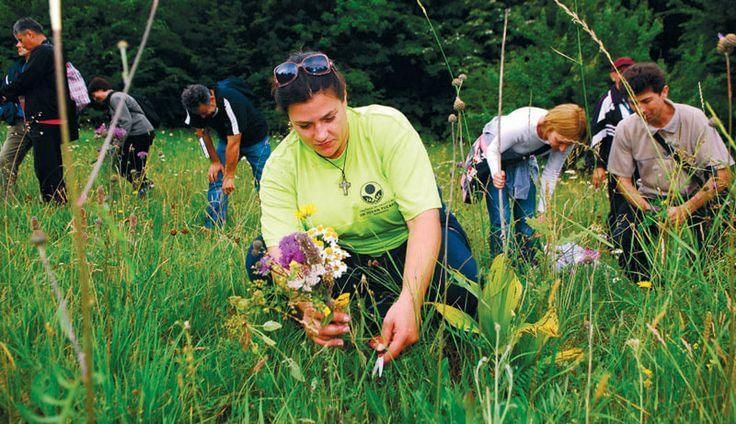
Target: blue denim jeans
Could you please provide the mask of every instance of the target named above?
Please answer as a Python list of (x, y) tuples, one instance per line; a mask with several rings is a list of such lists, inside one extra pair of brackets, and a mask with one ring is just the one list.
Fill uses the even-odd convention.
[[(516, 183), (508, 178), (514, 174), (506, 170), (507, 178), (506, 185), (500, 192), (503, 197), (503, 210), (499, 208), (499, 189), (494, 187), (490, 177), (486, 188), (489, 194), (485, 197), (491, 225), (489, 240), (491, 259), (503, 252), (503, 233), (509, 238), (510, 247), (520, 249), (521, 253), (528, 253), (533, 246), (533, 230), (527, 223), (527, 218), (534, 218), (536, 207), (536, 188), (533, 179), (530, 183), (529, 192), (525, 199), (514, 199), (511, 192)], [(502, 215), (505, 227), (502, 233), (501, 219)], [(513, 229), (511, 225), (513, 221)]]
[[(220, 172), (215, 182), (209, 183), (208, 194), (208, 207), (205, 218), (205, 227), (210, 228), (223, 225), (226, 221), (229, 201), (228, 196), (222, 190), (223, 173)], [(264, 166), (271, 152), (268, 135), (264, 139), (253, 145), (249, 146), (241, 146), (240, 153), (240, 158), (245, 157), (251, 167), (253, 173), (255, 189), (258, 191), (260, 186), (260, 181)], [(220, 140), (216, 148), (217, 154), (223, 166), (226, 162), (226, 154), (227, 142), (224, 140)]]

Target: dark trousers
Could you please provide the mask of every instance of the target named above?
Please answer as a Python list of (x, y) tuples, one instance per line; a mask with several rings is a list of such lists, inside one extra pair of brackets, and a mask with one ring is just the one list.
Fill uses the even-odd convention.
[(607, 226), (610, 234), (612, 232), (616, 220), (617, 212), (623, 208), (628, 206), (628, 202), (624, 196), (616, 189), (617, 182), (616, 179), (612, 174), (608, 173), (608, 182), (607, 191), (609, 203), (609, 213), (607, 219)]
[[(400, 246), (376, 256), (359, 254), (354, 252), (349, 252), (351, 256), (346, 261), (347, 271), (335, 284), (333, 291), (334, 298), (342, 292), (356, 293), (364, 297), (369, 297), (369, 307), (375, 306), (382, 318), (393, 304), (401, 291), (407, 244), (406, 242)], [(475, 282), (479, 282), (479, 272), (466, 235), (456, 218), (451, 213), (445, 226), (447, 216), (443, 207), (440, 214), (442, 235), (441, 246), (437, 265), (425, 300), (445, 303), (463, 310), (473, 316), (477, 307), (477, 299), (465, 289), (453, 284), (448, 285), (448, 274), (446, 268), (456, 270), (466, 278)], [(264, 277), (253, 274), (253, 267), (265, 252), (256, 248), (251, 244), (246, 257), (246, 266), (251, 280)], [(367, 287), (361, 283), (362, 275), (366, 276)], [(260, 236), (256, 239), (263, 247), (263, 241)], [(448, 262), (443, 263), (446, 253)]]
[[(619, 257), (620, 266), (624, 269), (630, 279), (634, 282), (649, 280), (651, 276), (653, 248), (660, 239), (660, 230), (658, 224), (646, 219), (644, 212), (631, 206), (624, 200), (618, 207), (611, 229), (611, 235), (614, 243), (622, 252)], [(703, 206), (689, 217), (687, 225), (694, 234), (696, 243), (695, 248), (700, 249), (712, 229), (713, 204), (717, 204), (713, 200), (711, 203)]]
[(118, 168), (119, 173), (134, 185), (135, 189), (140, 189), (142, 185), (149, 183), (145, 173), (145, 167), (149, 150), (156, 133), (152, 131), (146, 134), (130, 136), (126, 138), (119, 155)]
[(52, 201), (59, 203), (66, 203), (66, 190), (63, 175), (63, 168), (61, 150), (61, 130), (59, 125), (49, 125), (34, 123), (31, 124), (27, 135), (32, 143), (34, 158), (34, 166), (43, 200), (47, 202)]

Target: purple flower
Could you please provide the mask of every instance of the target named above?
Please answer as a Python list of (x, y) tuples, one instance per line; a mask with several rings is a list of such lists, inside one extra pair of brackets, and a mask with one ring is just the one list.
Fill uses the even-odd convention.
[(721, 33), (719, 31), (718, 35), (718, 39), (720, 40), (726, 37)]
[(102, 137), (106, 135), (107, 133), (107, 128), (105, 124), (103, 122), (99, 127), (95, 129), (94, 134), (97, 137)]
[(137, 153), (137, 157), (140, 159), (143, 159), (147, 157), (148, 153), (144, 151), (142, 151)]
[(254, 273), (262, 276), (266, 276), (270, 273), (270, 269), (271, 257), (265, 254), (254, 266), (253, 264)]
[(596, 250), (588, 248), (584, 248), (583, 254), (581, 260), (582, 263), (592, 263), (597, 261), (600, 257), (600, 252)]
[(305, 256), (301, 250), (298, 238), (299, 233), (293, 233), (283, 237), (279, 243), (279, 247), (281, 255), (278, 264), (285, 268), (288, 268), (290, 263), (294, 261), (302, 265), (305, 261)]
[(116, 127), (113, 133), (113, 138), (118, 140), (122, 140), (126, 136), (127, 132), (125, 129), (118, 127)]

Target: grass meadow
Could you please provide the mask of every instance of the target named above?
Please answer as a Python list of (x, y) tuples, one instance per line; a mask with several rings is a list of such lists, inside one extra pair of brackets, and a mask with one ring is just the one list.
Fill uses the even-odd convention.
[[(208, 163), (191, 133), (159, 131), (149, 158), (149, 173), (157, 186), (148, 198), (138, 199), (128, 183), (115, 178), (108, 165), (95, 183), (105, 192), (86, 203), (86, 249), (92, 278), (92, 307), (94, 414), (99, 422), (501, 422), (639, 422), (734, 422), (733, 368), (734, 320), (733, 284), (736, 278), (733, 215), (726, 215), (727, 229), (718, 235), (721, 247), (696, 261), (689, 260), (687, 239), (673, 234), (660, 244), (657, 278), (653, 289), (642, 288), (626, 280), (601, 236), (608, 208), (604, 189), (593, 190), (587, 175), (565, 174), (560, 182), (553, 211), (543, 223), (546, 240), (558, 244), (567, 240), (604, 251), (599, 262), (555, 271), (547, 260), (516, 271), (525, 289), (518, 315), (532, 319), (541, 315), (556, 281), (561, 282), (552, 301), (559, 318), (558, 337), (551, 337), (528, 364), (522, 366), (495, 350), (495, 341), (448, 326), (429, 305), (424, 311), (422, 340), (384, 370), (382, 379), (370, 378), (375, 356), (366, 343), (374, 330), (360, 302), (352, 302), (353, 332), (345, 349), (325, 351), (312, 343), (269, 287), (248, 281), (243, 263), (249, 242), (259, 231), (259, 208), (246, 161), (241, 163), (227, 227), (212, 232), (202, 228)], [(36, 248), (30, 243), (32, 215), (47, 235), (46, 253), (66, 299), (77, 337), (82, 338), (77, 255), (73, 254), (70, 210), (41, 204), (30, 156), (23, 165), (16, 190), (18, 198), (0, 204), (0, 417), (1, 421), (76, 422), (86, 419), (84, 386), (76, 356), (59, 322), (58, 305)], [(443, 193), (468, 233), (481, 267), (490, 267), (486, 240), (488, 220), (484, 205), (463, 205), (452, 183), (452, 143), (428, 146)], [(72, 146), (78, 175), (88, 175), (100, 144), (88, 131)]]

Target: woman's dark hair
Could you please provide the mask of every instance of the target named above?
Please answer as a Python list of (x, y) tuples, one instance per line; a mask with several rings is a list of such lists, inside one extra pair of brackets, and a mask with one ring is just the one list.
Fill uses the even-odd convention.
[[(331, 72), (327, 74), (318, 76), (307, 74), (300, 68), (296, 79), (287, 85), (280, 88), (274, 79), (272, 92), (278, 108), (286, 112), (289, 106), (293, 104), (306, 102), (319, 92), (330, 91), (339, 99), (344, 99), (346, 94), (346, 84), (343, 75), (332, 65)], [(304, 58), (320, 52), (306, 51), (308, 52), (296, 52), (290, 55), (285, 62), (301, 63)]]
[(638, 63), (631, 66), (624, 71), (622, 77), (627, 81), (635, 95), (638, 95), (649, 89), (656, 94), (661, 93), (666, 83), (665, 75), (661, 68), (656, 63), (650, 62)]
[(91, 96), (95, 92), (100, 90), (105, 91), (112, 89), (111, 83), (106, 79), (102, 77), (97, 76), (92, 79), (88, 85), (88, 92)]

